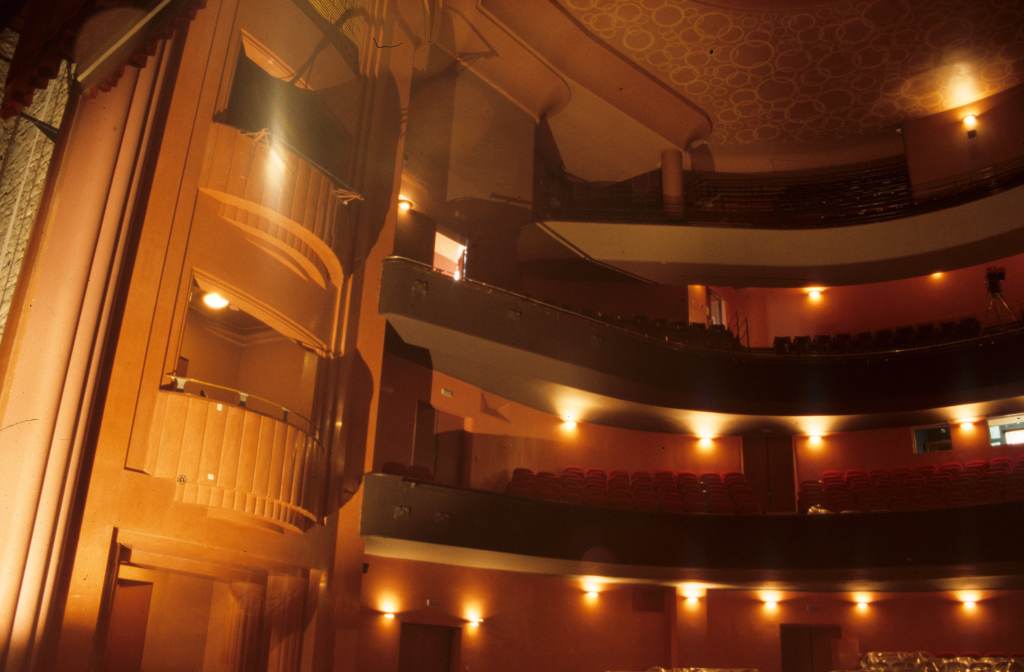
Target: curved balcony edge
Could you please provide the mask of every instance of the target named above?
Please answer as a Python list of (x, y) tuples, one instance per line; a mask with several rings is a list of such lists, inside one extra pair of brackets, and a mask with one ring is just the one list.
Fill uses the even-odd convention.
[(875, 353), (818, 356), (786, 355), (739, 350), (716, 350), (669, 344), (505, 290), (469, 280), (457, 281), (418, 262), (394, 257), (385, 261), (379, 308), (406, 342), (430, 350), (433, 367), (491, 392), (558, 415), (574, 409), (580, 420), (677, 433), (693, 425), (693, 414), (726, 414), (735, 418), (721, 418), (721, 433), (773, 426), (791, 429), (785, 419), (800, 416), (829, 416), (834, 430), (948, 421), (952, 407), (972, 403), (978, 415), (1014, 411), (1024, 393), (1024, 361), (1017, 354), (1024, 345), (1024, 328), (941, 345)]
[(773, 515), (660, 514), (600, 509), (409, 481), (397, 476), (370, 473), (365, 477), (361, 529), (369, 554), (519, 571), (562, 574), (587, 574), (664, 581), (695, 579), (738, 586), (773, 580), (788, 588), (810, 589), (852, 583), (893, 590), (933, 589), (968, 575), (1004, 587), (1024, 585), (1024, 540), (1011, 531), (1024, 524), (1024, 507), (1013, 503), (934, 511), (848, 514), (813, 516), (791, 514)]

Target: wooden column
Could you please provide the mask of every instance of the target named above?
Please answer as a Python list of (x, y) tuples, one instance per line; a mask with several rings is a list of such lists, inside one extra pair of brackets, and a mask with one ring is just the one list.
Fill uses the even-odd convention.
[(662, 189), (663, 210), (667, 216), (673, 219), (682, 219), (684, 214), (683, 168), (682, 163), (682, 152), (677, 149), (667, 149), (662, 152), (661, 159)]
[(39, 221), (30, 246), (0, 358), (0, 458), (7, 474), (0, 482), (0, 529), (4, 540), (0, 550), (0, 666), (7, 670), (30, 667), (46, 622), (69, 517), (73, 515), (74, 487), (82, 460), (85, 437), (94, 413), (100, 360), (108, 343), (107, 332), (134, 192), (138, 188), (139, 168), (155, 100), (164, 76), (164, 59), (157, 55), (143, 71), (128, 69), (116, 87), (107, 93), (75, 101), (65, 119)]

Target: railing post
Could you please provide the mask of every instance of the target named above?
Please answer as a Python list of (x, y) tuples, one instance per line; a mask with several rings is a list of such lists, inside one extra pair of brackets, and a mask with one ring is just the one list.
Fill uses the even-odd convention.
[(662, 205), (664, 213), (671, 219), (682, 219), (684, 214), (683, 172), (682, 167), (682, 152), (675, 148), (663, 150), (661, 157)]

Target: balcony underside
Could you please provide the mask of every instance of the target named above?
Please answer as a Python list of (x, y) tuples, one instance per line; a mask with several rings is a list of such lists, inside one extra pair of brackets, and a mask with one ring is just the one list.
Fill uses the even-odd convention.
[[(1024, 231), (1019, 214), (1024, 208), (1024, 187), (1017, 187), (988, 197), (945, 209), (882, 222), (852, 226), (802, 230), (760, 229), (673, 224), (548, 220), (537, 225), (575, 254), (645, 279), (664, 284), (722, 284), (736, 286), (799, 286), (807, 284), (841, 285), (897, 279), (976, 264), (1024, 251)], [(535, 263), (545, 261), (542, 257), (528, 259)], [(551, 258), (565, 257), (561, 251)]]
[(960, 580), (969, 579), (973, 587), (1007, 588), (1024, 586), (1024, 542), (1016, 531), (1024, 521), (1024, 508), (1012, 503), (936, 511), (827, 515), (673, 515), (614, 510), (535, 500), (403, 480), (396, 476), (373, 474), (365, 478), (361, 531), (371, 555), (486, 568), (565, 575), (594, 575), (652, 581), (698, 580), (732, 587), (761, 586), (769, 580), (788, 590), (926, 590), (958, 588)]
[(702, 425), (713, 433), (732, 433), (771, 428), (802, 432), (801, 416), (825, 417), (831, 431), (943, 421), (968, 413), (973, 417), (1000, 414), (1018, 409), (1024, 389), (1024, 360), (1018, 356), (1024, 341), (1022, 329), (939, 346), (861, 355), (783, 356), (761, 352), (712, 350), (667, 344), (509, 292), (470, 281), (458, 282), (417, 262), (393, 258), (385, 263), (380, 308), (405, 342), (429, 350), (434, 368), (504, 397), (559, 415), (571, 413), (585, 421), (659, 431), (698, 433)]

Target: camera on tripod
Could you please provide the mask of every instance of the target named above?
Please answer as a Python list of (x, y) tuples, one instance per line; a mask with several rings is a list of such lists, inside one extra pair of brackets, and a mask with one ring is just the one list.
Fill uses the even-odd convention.
[(986, 271), (986, 276), (987, 290), (990, 295), (997, 296), (1001, 296), (1002, 292), (1002, 284), (1006, 277), (1006, 270), (1002, 267), (989, 267)]

